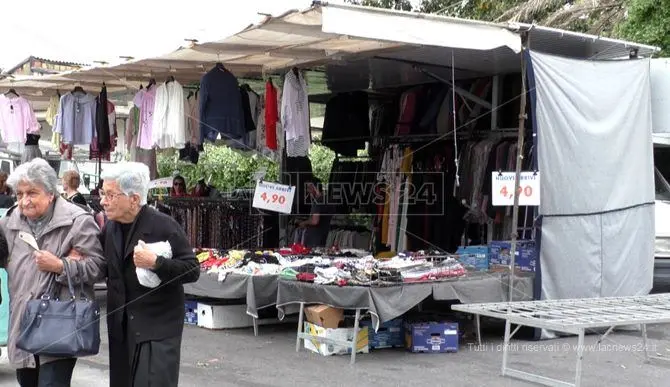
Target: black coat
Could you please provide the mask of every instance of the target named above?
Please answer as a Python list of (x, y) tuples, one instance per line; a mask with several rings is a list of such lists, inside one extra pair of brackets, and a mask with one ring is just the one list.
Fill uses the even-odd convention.
[[(113, 385), (124, 386), (127, 379), (129, 361), (129, 352), (135, 344), (147, 341), (157, 341), (182, 335), (184, 319), (184, 293), (183, 284), (197, 281), (200, 275), (199, 264), (182, 228), (175, 220), (145, 205), (141, 210), (130, 230), (126, 245), (122, 246), (123, 236), (121, 225), (113, 220), (106, 223), (101, 235), (102, 243), (108, 265), (107, 292), (107, 317), (110, 352), (110, 373), (119, 377)], [(157, 267), (154, 271), (162, 281), (158, 287), (152, 289), (140, 285), (136, 273), (133, 258), (133, 251), (139, 240), (149, 243), (169, 241), (173, 255), (171, 259), (158, 258)]]

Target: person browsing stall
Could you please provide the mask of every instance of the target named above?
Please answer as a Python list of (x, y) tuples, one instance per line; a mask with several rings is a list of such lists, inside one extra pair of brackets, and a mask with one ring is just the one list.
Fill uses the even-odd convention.
[(316, 247), (326, 247), (327, 239), (330, 227), (330, 223), (333, 213), (333, 206), (328, 203), (326, 196), (322, 190), (321, 182), (317, 178), (313, 178), (306, 183), (306, 190), (312, 202), (310, 213), (310, 217), (306, 220), (299, 222), (297, 227), (305, 228), (304, 245), (311, 248)]
[[(183, 284), (197, 281), (200, 274), (199, 264), (182, 228), (175, 220), (147, 205), (150, 177), (148, 166), (140, 163), (126, 162), (108, 166), (103, 172), (104, 185), (100, 193), (101, 202), (108, 219), (101, 236), (105, 256), (108, 260), (107, 300), (109, 313), (107, 317), (109, 344), (110, 370), (110, 387), (139, 387), (148, 386), (177, 387), (180, 367), (180, 353), (184, 320), (184, 306), (185, 298)], [(136, 268), (145, 269), (156, 275), (159, 282), (155, 287), (147, 287), (141, 283)], [(149, 246), (164, 245), (160, 255)], [(169, 245), (167, 254), (164, 241)]]
[(186, 185), (185, 180), (182, 176), (178, 175), (173, 178), (173, 185), (170, 191), (170, 196), (173, 197), (184, 197), (188, 196), (186, 188)]
[(63, 189), (65, 193), (65, 199), (73, 203), (78, 204), (84, 207), (88, 207), (88, 204), (85, 198), (78, 190), (81, 183), (80, 175), (77, 171), (73, 170), (69, 170), (64, 173), (62, 180)]
[(0, 209), (7, 209), (13, 206), (15, 203), (14, 197), (12, 193), (11, 189), (7, 184), (8, 175), (5, 171), (0, 171)]
[[(58, 192), (58, 177), (54, 169), (43, 159), (37, 158), (19, 166), (8, 179), (8, 183), (16, 193), (18, 201), (0, 221), (0, 228), (6, 237), (10, 259), (6, 266), (9, 281), (10, 309), (8, 345), (9, 362), (16, 370), (18, 384), (22, 387), (69, 386), (77, 359), (35, 356), (16, 347), (21, 331), (21, 321), (29, 300), (38, 299), (45, 294), (54, 280), (61, 285), (57, 296), (61, 299), (69, 299), (68, 280), (64, 270), (66, 265), (72, 282), (77, 288), (81, 285), (85, 295), (90, 299), (95, 299), (93, 285), (106, 276), (106, 265), (99, 239), (99, 230), (91, 214), (82, 208), (63, 199)], [(19, 233), (29, 233), (37, 242), (38, 252), (20, 237)]]

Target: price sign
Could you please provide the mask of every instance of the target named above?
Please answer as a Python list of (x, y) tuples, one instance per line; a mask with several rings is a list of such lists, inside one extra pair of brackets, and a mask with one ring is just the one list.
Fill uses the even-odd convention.
[[(492, 172), (492, 204), (495, 206), (514, 206), (514, 193), (516, 176), (515, 172)], [(540, 206), (540, 172), (521, 172), (519, 192), (519, 206)]]
[(150, 189), (159, 188), (168, 188), (172, 187), (173, 182), (173, 178), (169, 177), (165, 178), (162, 178), (150, 181), (149, 186)]
[(283, 213), (287, 214), (291, 213), (295, 192), (295, 187), (270, 182), (258, 181), (255, 189), (252, 206), (255, 208), (264, 209), (270, 211)]

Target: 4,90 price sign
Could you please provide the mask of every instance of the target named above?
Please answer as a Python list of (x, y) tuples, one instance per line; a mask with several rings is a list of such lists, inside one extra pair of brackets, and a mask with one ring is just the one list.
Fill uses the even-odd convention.
[(295, 192), (295, 187), (270, 182), (258, 181), (256, 187), (254, 194), (252, 207), (261, 209), (288, 214), (291, 213)]
[[(514, 206), (514, 201), (515, 180), (516, 175), (515, 172), (492, 172), (492, 204), (495, 206)], [(518, 188), (519, 206), (540, 206), (540, 172), (521, 172), (519, 190)]]

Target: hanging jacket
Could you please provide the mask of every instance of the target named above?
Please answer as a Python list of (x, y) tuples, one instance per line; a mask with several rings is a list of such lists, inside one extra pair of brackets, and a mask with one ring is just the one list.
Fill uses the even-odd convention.
[(200, 112), (200, 131), (202, 140), (214, 141), (219, 133), (225, 138), (239, 141), (246, 133), (245, 129), (241, 95), (239, 89), (238, 82), (234, 75), (221, 65), (217, 65), (201, 78), (199, 98)]
[(96, 112), (95, 116), (96, 120), (96, 129), (97, 147), (97, 151), (101, 153), (108, 153), (111, 149), (111, 138), (108, 113), (108, 102), (106, 86), (103, 86), (99, 95), (96, 101)]

